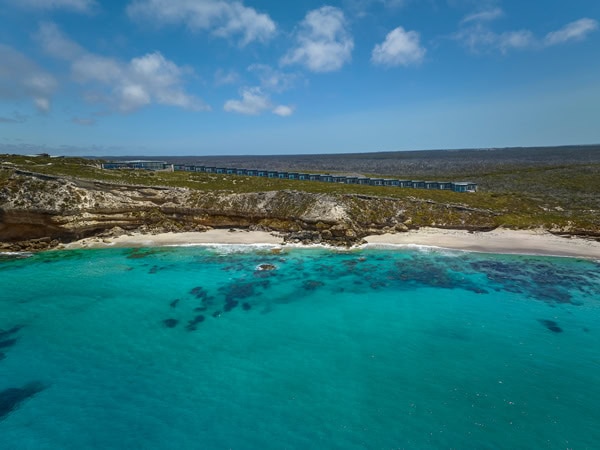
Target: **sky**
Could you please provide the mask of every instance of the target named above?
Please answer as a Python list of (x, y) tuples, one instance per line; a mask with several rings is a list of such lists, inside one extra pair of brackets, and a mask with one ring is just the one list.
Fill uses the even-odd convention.
[(0, 153), (48, 153), (66, 155), (228, 155), (328, 153), (586, 144), (600, 144), (600, 0), (344, 0), (332, 1), (236, 0), (0, 0)]

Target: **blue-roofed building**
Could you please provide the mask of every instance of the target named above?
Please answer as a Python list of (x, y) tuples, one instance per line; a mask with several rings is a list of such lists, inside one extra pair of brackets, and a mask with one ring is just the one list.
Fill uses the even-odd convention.
[(477, 190), (477, 184), (472, 182), (454, 182), (452, 183), (453, 187), (454, 192), (476, 192)]

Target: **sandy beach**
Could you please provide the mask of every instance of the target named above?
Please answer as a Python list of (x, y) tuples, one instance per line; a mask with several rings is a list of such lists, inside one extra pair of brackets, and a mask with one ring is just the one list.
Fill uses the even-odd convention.
[[(579, 238), (565, 238), (541, 231), (499, 229), (488, 232), (470, 232), (462, 230), (452, 230), (429, 228), (423, 228), (404, 233), (377, 235), (365, 237), (368, 246), (383, 246), (387, 245), (398, 246), (424, 246), (469, 251), (493, 253), (547, 255), (592, 258), (600, 258), (600, 242)], [(283, 238), (270, 232), (238, 230), (215, 230), (203, 232), (173, 233), (165, 233), (153, 235), (134, 233), (113, 238), (90, 238), (66, 244), (65, 249), (120, 247), (144, 247), (178, 245), (225, 244), (284, 245)]]
[(563, 256), (593, 258), (600, 258), (600, 242), (576, 237), (568, 238), (560, 237), (544, 231), (498, 229), (487, 232), (471, 232), (463, 230), (452, 230), (429, 228), (423, 228), (404, 233), (370, 236), (365, 239), (370, 244), (389, 245), (413, 245), (437, 247), (451, 249), (492, 253), (543, 255)]
[(89, 238), (67, 244), (63, 247), (67, 249), (92, 248), (121, 247), (141, 247), (212, 244), (252, 244), (256, 245), (263, 244), (279, 245), (283, 244), (283, 238), (277, 236), (268, 232), (237, 230), (232, 231), (220, 229), (215, 229), (202, 232), (166, 233), (152, 235), (148, 234), (134, 233), (113, 238)]

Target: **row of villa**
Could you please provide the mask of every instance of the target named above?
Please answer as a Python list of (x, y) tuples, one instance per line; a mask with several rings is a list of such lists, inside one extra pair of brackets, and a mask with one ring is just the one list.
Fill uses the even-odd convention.
[(255, 169), (249, 169), (183, 164), (172, 164), (162, 161), (124, 161), (101, 164), (103, 169), (130, 169), (163, 170), (208, 173), (283, 179), (290, 180), (313, 181), (347, 184), (378, 186), (386, 186), (408, 188), (439, 190), (447, 190), (457, 192), (477, 192), (477, 184), (472, 182), (456, 182), (422, 181), (381, 178), (374, 178), (355, 176), (349, 176), (276, 171)]

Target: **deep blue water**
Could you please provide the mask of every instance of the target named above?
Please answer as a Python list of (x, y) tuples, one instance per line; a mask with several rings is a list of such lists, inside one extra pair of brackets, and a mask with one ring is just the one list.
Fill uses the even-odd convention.
[[(340, 252), (323, 249), (287, 249), (277, 254), (269, 248), (219, 247), (90, 250), (49, 252), (22, 259), (7, 257), (0, 260), (0, 449), (80, 449), (84, 448), (139, 449), (478, 448), (596, 448), (600, 447), (600, 263), (588, 260), (399, 249), (368, 249)], [(273, 264), (276, 270), (256, 270), (260, 264)]]

